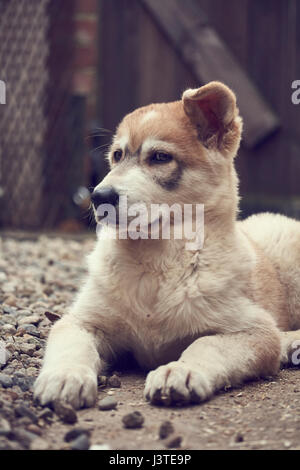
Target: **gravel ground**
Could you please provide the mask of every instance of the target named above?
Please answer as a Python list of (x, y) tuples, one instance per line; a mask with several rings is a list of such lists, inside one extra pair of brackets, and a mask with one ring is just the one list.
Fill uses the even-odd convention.
[(85, 272), (84, 256), (92, 249), (94, 238), (84, 236), (76, 239), (42, 236), (31, 238), (26, 235), (10, 237), (3, 235), (0, 239), (0, 450), (9, 449), (75, 449), (229, 449), (300, 449), (300, 372), (296, 369), (282, 370), (278, 376), (262, 381), (249, 383), (238, 389), (233, 389), (220, 393), (212, 400), (202, 405), (183, 408), (163, 408), (150, 406), (143, 398), (144, 374), (138, 371), (115, 371), (110, 377), (100, 376), (98, 402), (94, 408), (76, 411), (60, 402), (51, 408), (38, 406), (32, 399), (32, 386), (40, 368), (47, 336), (53, 321), (60, 317), (70, 304)]

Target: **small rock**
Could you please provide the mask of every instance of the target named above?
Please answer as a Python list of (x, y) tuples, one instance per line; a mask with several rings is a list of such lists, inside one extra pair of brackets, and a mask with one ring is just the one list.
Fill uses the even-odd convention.
[(39, 437), (36, 437), (35, 439), (30, 442), (29, 449), (32, 450), (48, 450), (50, 449), (50, 445), (49, 444), (46, 440)]
[(108, 379), (107, 376), (101, 375), (102, 376), (98, 376), (98, 386), (100, 387), (104, 387), (102, 388), (106, 387)]
[(16, 333), (16, 328), (12, 325), (8, 323), (2, 326), (2, 331), (5, 333), (12, 334), (12, 335)]
[(123, 415), (122, 421), (124, 425), (125, 428), (135, 429), (137, 428), (141, 428), (144, 422), (144, 418), (140, 412), (139, 411), (135, 411), (133, 412), (128, 414), (124, 416)]
[(15, 315), (16, 313), (16, 309), (13, 307), (5, 305), (3, 305), (3, 313), (6, 314), (10, 314)]
[(71, 450), (88, 450), (90, 446), (90, 442), (89, 437), (85, 434), (81, 434), (74, 440), (70, 443)]
[(43, 435), (42, 434), (42, 431), (38, 425), (34, 424), (33, 425), (32, 423), (28, 425), (26, 429), (30, 432), (35, 434), (39, 436)]
[(35, 377), (31, 376), (28, 376), (28, 377), (18, 372), (13, 377), (13, 385), (16, 385), (20, 387), (23, 392), (25, 392), (31, 390), (34, 382), (35, 381)]
[(20, 351), (21, 352), (27, 355), (32, 356), (33, 356), (34, 352), (35, 352), (36, 348), (35, 344), (27, 343), (21, 343), (19, 347)]
[(166, 421), (162, 423), (159, 429), (159, 438), (162, 439), (166, 439), (168, 436), (174, 432), (174, 428), (173, 424), (169, 421)]
[(38, 419), (42, 419), (49, 423), (51, 422), (53, 417), (53, 413), (51, 409), (46, 407), (46, 408), (41, 411), (38, 415)]
[(96, 444), (91, 446), (90, 445), (89, 450), (111, 450), (111, 447), (107, 444), (105, 444), (99, 445)]
[(47, 318), (53, 323), (60, 319), (61, 317), (61, 316), (53, 312), (48, 311), (44, 311), (46, 312), (44, 313)]
[(21, 326), (26, 324), (30, 324), (37, 325), (40, 321), (40, 317), (37, 315), (31, 315), (29, 316), (24, 317), (26, 318), (22, 318), (18, 320), (18, 325)]
[(22, 404), (15, 407), (15, 413), (16, 417), (26, 417), (30, 419), (33, 423), (37, 423), (38, 419), (37, 415), (27, 406), (23, 404)]
[(9, 421), (8, 421), (4, 418), (0, 418), (0, 436), (8, 436), (11, 430), (11, 427)]
[(165, 446), (168, 448), (179, 448), (181, 446), (182, 438), (181, 436), (175, 435), (177, 436), (172, 436), (172, 437), (165, 441)]
[(16, 306), (17, 304), (17, 298), (15, 296), (11, 295), (5, 299), (5, 304), (11, 306)]
[(64, 441), (66, 442), (70, 442), (76, 440), (77, 438), (83, 434), (89, 436), (90, 436), (90, 431), (86, 429), (82, 428), (74, 428), (66, 433), (64, 437)]
[(108, 378), (108, 385), (111, 387), (116, 388), (120, 388), (121, 386), (121, 382), (120, 378), (116, 375), (112, 375), (112, 376)]
[(55, 412), (60, 419), (65, 423), (69, 424), (73, 424), (78, 421), (77, 420), (77, 415), (74, 409), (71, 405), (60, 400), (55, 400), (53, 404)]
[(33, 440), (37, 438), (36, 435), (37, 434), (32, 433), (21, 428), (22, 429), (14, 429), (11, 434), (11, 437), (15, 440), (16, 440), (26, 447), (28, 448)]
[(5, 388), (9, 388), (13, 386), (13, 382), (12, 377), (7, 375), (3, 373), (0, 373), (0, 385)]
[(109, 410), (114, 409), (117, 407), (117, 401), (114, 397), (110, 396), (108, 396), (99, 401), (99, 409), (103, 411), (105, 410)]
[(0, 341), (0, 368), (6, 365), (10, 357), (10, 353), (8, 351), (4, 342)]
[(238, 432), (235, 437), (234, 441), (238, 443), (238, 442), (242, 442), (244, 441), (244, 437), (242, 433)]
[(2, 271), (0, 271), (0, 282), (2, 282), (6, 281), (7, 277), (7, 275)]
[(26, 333), (33, 336), (38, 337), (40, 337), (40, 333), (36, 326), (35, 326), (32, 324), (23, 324), (23, 325), (18, 327), (18, 332), (23, 330), (23, 334)]

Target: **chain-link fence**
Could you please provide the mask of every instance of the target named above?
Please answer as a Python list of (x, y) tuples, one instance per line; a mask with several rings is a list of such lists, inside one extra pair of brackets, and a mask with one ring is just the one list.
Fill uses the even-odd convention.
[(61, 2), (50, 0), (0, 0), (0, 78), (6, 85), (6, 104), (0, 104), (0, 227), (30, 229), (55, 227), (67, 220), (78, 217), (78, 209), (73, 201), (73, 196), (81, 185), (88, 184), (84, 161), (87, 152), (85, 142), (85, 96), (72, 92), (73, 65), (72, 53), (74, 45), (73, 30), (74, 26), (73, 13), (76, 2), (69, 0)]

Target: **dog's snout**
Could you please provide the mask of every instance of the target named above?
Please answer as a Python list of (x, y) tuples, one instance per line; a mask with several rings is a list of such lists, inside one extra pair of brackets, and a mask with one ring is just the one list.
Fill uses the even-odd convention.
[(111, 186), (107, 186), (100, 189), (95, 190), (92, 194), (91, 196), (91, 200), (95, 208), (96, 210), (100, 204), (110, 204), (114, 206), (118, 205), (119, 199), (119, 195), (116, 190), (112, 187)]

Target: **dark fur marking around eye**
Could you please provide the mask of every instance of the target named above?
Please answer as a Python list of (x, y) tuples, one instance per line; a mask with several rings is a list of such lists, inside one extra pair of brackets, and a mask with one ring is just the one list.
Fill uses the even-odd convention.
[(159, 178), (155, 178), (157, 183), (162, 187), (167, 190), (169, 191), (174, 190), (178, 187), (183, 173), (183, 164), (178, 162), (177, 163), (177, 167), (171, 174), (168, 179)]

